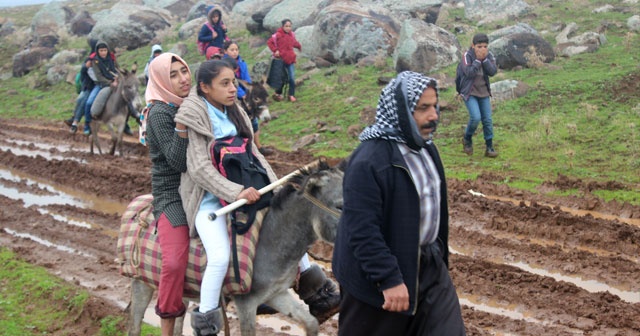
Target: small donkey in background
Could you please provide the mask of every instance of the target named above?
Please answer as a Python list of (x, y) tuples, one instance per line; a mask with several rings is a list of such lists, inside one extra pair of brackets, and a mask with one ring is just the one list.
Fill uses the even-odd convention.
[[(136, 76), (137, 64), (134, 64), (129, 72), (125, 69), (120, 72), (118, 76), (118, 86), (111, 93), (105, 103), (101, 113), (97, 113), (91, 123), (92, 133), (90, 137), (90, 153), (94, 153), (93, 149), (94, 143), (101, 155), (102, 153), (98, 135), (100, 124), (103, 123), (107, 125), (111, 134), (112, 145), (109, 154), (114, 155), (117, 146), (120, 156), (123, 156), (122, 145), (122, 138), (128, 115), (130, 113), (137, 119), (142, 106), (142, 102), (138, 93), (139, 81)], [(130, 106), (134, 108), (130, 112)]]

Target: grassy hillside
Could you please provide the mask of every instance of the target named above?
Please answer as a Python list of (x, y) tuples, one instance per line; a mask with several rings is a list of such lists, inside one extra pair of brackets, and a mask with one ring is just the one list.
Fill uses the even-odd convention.
[[(484, 158), (480, 129), (476, 135), (476, 154), (470, 158), (462, 152), (461, 136), (468, 117), (464, 104), (455, 99), (453, 89), (443, 88), (440, 99), (446, 103), (436, 141), (441, 151), (449, 176), (461, 179), (474, 179), (483, 174), (498, 177), (496, 182), (534, 191), (544, 180), (555, 180), (559, 174), (588, 181), (616, 181), (626, 186), (617, 191), (592, 191), (606, 200), (616, 199), (640, 205), (640, 99), (638, 83), (640, 76), (639, 58), (640, 40), (637, 33), (630, 33), (626, 25), (627, 18), (640, 12), (637, 6), (625, 5), (620, 1), (528, 1), (536, 10), (519, 20), (536, 28), (550, 43), (555, 44), (555, 25), (576, 22), (580, 32), (602, 30), (608, 42), (596, 52), (568, 58), (557, 58), (553, 63), (516, 71), (501, 71), (491, 80), (514, 79), (527, 83), (529, 91), (525, 97), (494, 105), (495, 146), (501, 155), (495, 159)], [(320, 141), (308, 148), (315, 154), (333, 157), (345, 157), (359, 144), (356, 137), (347, 135), (346, 129), (354, 124), (361, 129), (367, 124), (360, 118), (363, 109), (375, 107), (381, 88), (377, 83), (378, 77), (395, 75), (389, 58), (383, 67), (340, 66), (311, 73), (297, 91), (298, 103), (272, 102), (270, 110), (279, 117), (262, 127), (262, 142), (289, 151), (298, 134), (316, 133), (321, 123), (328, 129), (338, 126), (342, 131), (321, 133)], [(21, 78), (10, 78), (2, 81), (0, 96), (4, 117), (37, 118), (62, 120), (70, 116), (76, 96), (70, 83), (47, 86), (44, 80), (45, 70), (41, 69)], [(513, 23), (500, 21), (480, 28), (464, 19), (463, 9), (450, 9), (441, 13), (442, 26), (450, 31), (457, 26), (467, 27), (466, 32), (458, 36), (461, 45), (469, 46), (470, 37), (477, 31), (489, 32)], [(162, 44), (166, 51), (179, 42), (185, 42), (189, 49), (184, 58), (192, 65), (203, 59), (195, 49), (194, 40), (179, 41), (177, 35), (178, 25), (163, 33)], [(241, 54), (250, 66), (259, 60), (264, 47), (249, 49), (249, 33), (240, 29), (230, 31), (231, 37), (239, 41)], [(7, 36), (0, 45), (0, 59), (4, 60), (2, 73), (10, 72), (12, 56), (20, 47)], [(123, 52), (119, 59), (120, 64), (128, 68), (134, 61), (143, 66), (148, 58), (148, 48)], [(84, 48), (87, 44), (83, 39), (64, 36), (60, 47)], [(16, 17), (16, 25), (30, 24), (28, 20), (38, 7), (34, 5)], [(609, 3), (621, 10), (593, 15), (592, 10)], [(440, 78), (444, 75), (452, 77), (456, 69), (454, 65), (437, 73), (427, 74)], [(300, 58), (296, 77), (305, 76), (305, 71), (300, 68), (307, 60)], [(0, 10), (0, 16), (11, 16)], [(579, 190), (567, 192), (579, 195)]]

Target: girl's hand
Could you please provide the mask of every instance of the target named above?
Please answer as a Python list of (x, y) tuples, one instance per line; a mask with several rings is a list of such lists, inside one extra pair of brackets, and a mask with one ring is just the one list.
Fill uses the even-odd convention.
[(256, 202), (260, 199), (261, 196), (259, 192), (255, 188), (251, 187), (248, 188), (243, 190), (242, 190), (238, 196), (237, 196), (236, 200), (245, 199), (247, 200), (247, 204), (252, 204)]
[(215, 30), (212, 32), (212, 36), (214, 39), (217, 38), (218, 34)]
[(277, 58), (281, 57), (280, 56), (279, 50), (276, 50), (274, 54), (275, 57)]

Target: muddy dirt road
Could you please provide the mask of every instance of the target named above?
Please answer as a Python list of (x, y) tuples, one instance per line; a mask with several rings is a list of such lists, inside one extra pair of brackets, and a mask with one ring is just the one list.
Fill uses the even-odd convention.
[[(504, 179), (499, 176), (483, 176), (482, 182), (448, 180), (451, 211), (451, 273), (459, 294), (468, 335), (640, 335), (640, 207), (602, 202), (593, 197), (579, 198), (550, 198), (537, 194), (516, 191), (490, 183)], [(130, 199), (138, 195), (150, 192), (149, 162), (146, 149), (129, 137), (125, 146), (125, 158), (89, 155), (85, 136), (70, 135), (62, 123), (38, 123), (4, 119), (0, 140), (0, 246), (11, 248), (23, 259), (49, 269), (51, 273), (88, 289), (99, 301), (95, 314), (88, 314), (83, 318), (98, 318), (103, 314), (121, 314), (129, 296), (128, 279), (119, 275), (114, 260), (120, 214)], [(279, 177), (313, 160), (310, 154), (299, 153), (277, 153), (269, 158)], [(300, 329), (280, 315), (259, 320), (259, 335), (300, 335)], [(592, 189), (594, 185), (562, 177), (544, 184), (544, 192), (569, 188)], [(336, 335), (336, 318), (322, 325), (322, 335)], [(601, 188), (632, 188), (613, 181), (597, 186)]]

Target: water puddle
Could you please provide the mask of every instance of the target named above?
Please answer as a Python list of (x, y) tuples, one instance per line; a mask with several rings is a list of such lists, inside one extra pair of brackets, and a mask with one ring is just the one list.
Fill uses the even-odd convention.
[[(563, 325), (558, 325), (550, 321), (544, 321), (532, 317), (528, 314), (517, 311), (517, 307), (515, 304), (505, 305), (500, 304), (494, 300), (487, 301), (486, 299), (476, 296), (470, 295), (459, 295), (459, 300), (460, 304), (470, 307), (477, 311), (481, 311), (495, 315), (503, 316), (515, 320), (522, 320), (529, 323), (550, 327), (558, 327), (568, 329), (569, 332), (574, 332), (577, 334), (582, 334), (583, 332), (577, 329), (572, 329)], [(514, 335), (516, 334), (500, 333), (500, 335)]]
[(20, 233), (4, 227), (4, 231), (13, 236), (20, 238), (30, 239), (31, 240), (47, 247), (52, 247), (64, 252), (81, 255), (82, 256), (97, 259), (95, 256), (77, 250), (67, 246), (56, 244), (41, 238), (25, 233)]
[[(583, 210), (560, 206), (560, 210), (571, 214), (578, 217), (582, 217), (588, 215), (590, 215), (595, 218), (616, 221), (640, 227), (640, 219), (628, 218), (624, 218), (617, 216), (594, 211), (587, 210)], [(489, 199), (501, 201), (510, 203), (517, 205), (523, 203), (527, 206), (531, 206), (531, 202), (529, 201), (513, 199), (513, 198), (504, 197), (488, 195), (472, 190), (468, 190), (469, 193), (475, 196), (484, 197)], [(554, 204), (538, 202), (538, 204), (549, 207), (554, 208), (558, 206)]]
[(53, 160), (63, 161), (64, 160), (69, 160), (79, 162), (85, 164), (88, 162), (86, 160), (77, 158), (64, 156), (50, 153), (49, 151), (44, 150), (19, 148), (11, 147), (0, 145), (0, 150), (5, 151), (9, 151), (17, 156), (24, 156), (28, 157), (33, 158), (40, 156), (50, 161)]
[[(486, 260), (490, 262), (512, 266), (537, 275), (554, 278), (557, 281), (562, 281), (571, 283), (591, 293), (604, 292), (605, 291), (618, 296), (622, 300), (631, 303), (640, 303), (640, 292), (634, 292), (610, 286), (601, 282), (593, 280), (585, 280), (579, 277), (568, 276), (557, 272), (553, 272), (542, 268), (534, 267), (529, 264), (521, 262), (512, 262), (493, 258)], [(470, 253), (466, 253), (455, 249), (450, 246), (450, 251), (452, 254), (456, 254), (473, 257)]]

